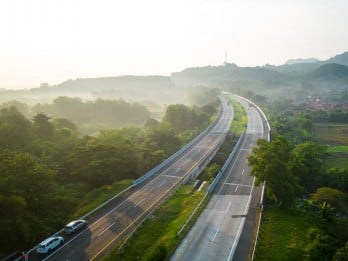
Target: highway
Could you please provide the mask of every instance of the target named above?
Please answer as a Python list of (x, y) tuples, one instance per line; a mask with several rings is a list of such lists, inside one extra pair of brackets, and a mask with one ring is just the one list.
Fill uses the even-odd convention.
[(147, 216), (181, 184), (191, 178), (195, 178), (212, 157), (224, 140), (230, 126), (233, 116), (233, 110), (230, 104), (223, 98), (221, 98), (222, 106), (222, 113), (217, 123), (197, 144), (190, 148), (182, 155), (141, 185), (135, 187), (128, 191), (124, 197), (121, 197), (108, 207), (101, 213), (89, 220), (88, 228), (77, 235), (72, 237), (65, 237), (65, 244), (47, 257), (39, 257), (34, 254), (30, 256), (29, 260), (35, 260), (39, 259), (48, 260), (100, 260), (116, 245), (136, 228), (136, 226), (145, 220)]
[[(181, 260), (188, 261), (201, 260), (233, 260), (239, 240), (248, 214), (251, 201), (255, 194), (253, 185), (254, 179), (249, 176), (250, 168), (247, 161), (247, 157), (251, 150), (255, 145), (258, 138), (264, 137), (264, 121), (256, 108), (251, 106), (244, 100), (234, 96), (244, 107), (247, 113), (248, 121), (246, 136), (236, 156), (215, 189), (211, 200), (190, 231), (179, 246), (171, 259), (176, 261)], [(241, 260), (248, 260), (248, 250), (242, 248), (244, 253), (239, 255)], [(250, 231), (246, 231), (248, 240), (253, 238), (253, 226)], [(256, 195), (260, 198), (260, 192)]]

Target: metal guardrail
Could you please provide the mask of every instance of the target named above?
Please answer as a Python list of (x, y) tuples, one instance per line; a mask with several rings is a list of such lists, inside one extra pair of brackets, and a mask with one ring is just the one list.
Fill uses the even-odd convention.
[(239, 138), (231, 153), (216, 177), (215, 178), (213, 182), (209, 187), (208, 189), (208, 193), (212, 193), (218, 183), (228, 167), (229, 167), (237, 152), (246, 136), (245, 131)]
[[(222, 115), (222, 105), (220, 105), (219, 112), (219, 113), (215, 120), (202, 132), (190, 142), (183, 147), (178, 151), (172, 155), (167, 159), (145, 174), (141, 177), (134, 181), (133, 181), (132, 185), (126, 188), (94, 209), (89, 212), (78, 219), (85, 219), (89, 216), (93, 214), (100, 209), (122, 194), (134, 187), (140, 184), (144, 181), (151, 177), (151, 176), (165, 167), (170, 163), (181, 155), (188, 150), (188, 148), (194, 145), (200, 141), (204, 135), (208, 132), (214, 127), (215, 127)], [(63, 233), (64, 229), (62, 227), (62, 229), (58, 231), (51, 235), (49, 236), (52, 237), (57, 236), (62, 233)], [(33, 252), (34, 252), (37, 247), (37, 245), (32, 248), (26, 252), (27, 256)]]
[(202, 132), (200, 134), (187, 144), (178, 151), (172, 155), (164, 161), (155, 167), (139, 178), (134, 181), (133, 181), (132, 185), (133, 187), (137, 186), (146, 180), (151, 177), (159, 171), (164, 168), (180, 156), (185, 152), (191, 147), (196, 144), (214, 127), (215, 127), (222, 115), (222, 110), (220, 105), (219, 113), (218, 117)]
[[(256, 236), (254, 245), (252, 253), (251, 260), (254, 260), (255, 258), (256, 251), (259, 238), (259, 232), (262, 218), (263, 208), (263, 202), (265, 186), (265, 183), (263, 183), (262, 188), (261, 194), (260, 203), (261, 210), (260, 215), (257, 226)], [(259, 106), (258, 106), (253, 102), (248, 99), (245, 98), (238, 95), (234, 95), (244, 100), (252, 104), (253, 104), (258, 111), (263, 117), (265, 119), (268, 130), (267, 140), (270, 142), (270, 133), (271, 129), (267, 118), (266, 116)]]

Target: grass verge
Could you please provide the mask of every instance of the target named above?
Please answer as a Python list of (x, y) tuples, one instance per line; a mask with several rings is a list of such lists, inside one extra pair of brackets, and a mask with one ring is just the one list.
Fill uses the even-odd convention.
[(181, 234), (177, 236), (178, 231), (179, 231), (191, 214), (206, 192), (192, 190), (192, 184), (180, 186), (176, 192), (149, 217), (133, 235), (128, 241), (122, 249), (118, 253), (118, 247), (113, 250), (104, 260), (164, 260), (169, 258), (197, 218), (204, 208), (209, 199), (207, 197), (194, 216)]
[(86, 194), (85, 195), (81, 200), (80, 204), (79, 205), (74, 213), (71, 218), (74, 219), (78, 218), (84, 215), (98, 206), (118, 193), (130, 186), (133, 180), (129, 179), (125, 179), (127, 180), (122, 180), (114, 183), (111, 185), (106, 185), (102, 187), (93, 190)]
[(256, 256), (255, 260), (306, 260), (305, 251), (305, 247), (310, 242), (307, 236), (308, 230), (310, 228), (317, 228), (317, 222), (316, 217), (309, 214), (298, 214), (294, 215), (287, 213), (273, 205), (267, 205), (264, 210), (262, 220), (260, 232), (260, 239), (257, 248)]

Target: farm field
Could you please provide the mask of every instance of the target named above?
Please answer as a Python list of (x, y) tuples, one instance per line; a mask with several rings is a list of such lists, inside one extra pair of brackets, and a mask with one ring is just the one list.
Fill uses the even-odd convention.
[(326, 162), (328, 168), (336, 167), (337, 168), (348, 168), (348, 124), (319, 123), (314, 123), (314, 134), (320, 143), (327, 146), (328, 157)]

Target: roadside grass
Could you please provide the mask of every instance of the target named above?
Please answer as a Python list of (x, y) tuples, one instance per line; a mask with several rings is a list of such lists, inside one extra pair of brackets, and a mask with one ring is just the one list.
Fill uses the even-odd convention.
[(236, 100), (230, 99), (231, 104), (233, 105), (234, 111), (234, 117), (231, 125), (230, 132), (231, 132), (238, 136), (243, 133), (247, 124), (247, 116), (246, 111), (245, 111), (243, 106), (238, 102)]
[(81, 199), (79, 205), (73, 214), (71, 218), (74, 219), (78, 218), (84, 215), (115, 195), (130, 186), (133, 180), (129, 179), (125, 179), (117, 182), (115, 182), (111, 185), (106, 185), (102, 187), (98, 188), (95, 189), (85, 194)]
[(273, 205), (266, 205), (263, 214), (260, 231), (260, 240), (257, 249), (255, 260), (306, 260), (305, 247), (311, 241), (307, 238), (308, 228), (318, 228), (316, 217), (309, 214), (291, 214), (287, 213)]
[(180, 230), (195, 208), (203, 197), (206, 192), (193, 190), (192, 184), (181, 185), (176, 192), (163, 204), (150, 215), (147, 219), (126, 243), (119, 252), (118, 249), (120, 245), (111, 252), (104, 260), (164, 260), (169, 258), (202, 211), (209, 200), (207, 197), (194, 216), (181, 234), (177, 236), (178, 231)]

